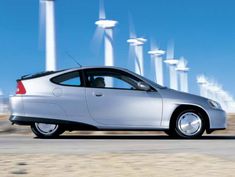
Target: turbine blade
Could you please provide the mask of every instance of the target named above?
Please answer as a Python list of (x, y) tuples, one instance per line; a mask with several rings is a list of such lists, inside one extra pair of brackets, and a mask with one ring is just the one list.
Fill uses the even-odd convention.
[(151, 38), (150, 41), (150, 49), (153, 50), (157, 50), (158, 48), (158, 46), (155, 39)]
[(179, 61), (177, 65), (178, 68), (186, 68), (188, 64), (188, 62), (184, 57), (180, 57)]
[(105, 9), (104, 5), (104, 1), (102, 0), (101, 0), (98, 2), (100, 3), (99, 6), (99, 19), (106, 19)]
[(42, 49), (44, 48), (45, 40), (45, 19), (46, 13), (45, 15), (46, 11), (45, 9), (46, 7), (45, 0), (40, 0), (39, 3), (39, 48)]
[(92, 52), (95, 52), (93, 53), (98, 54), (98, 52), (101, 46), (104, 34), (104, 29), (97, 27), (93, 36), (91, 43), (91, 48)]
[(171, 42), (168, 44), (167, 51), (167, 56), (166, 54), (167, 59), (174, 59), (174, 44), (175, 43)]
[(134, 54), (134, 51), (133, 46), (129, 46), (128, 55), (128, 64), (130, 62), (131, 63), (132, 62), (134, 57), (133, 58)]
[(129, 13), (129, 30), (130, 36), (128, 37), (132, 38), (136, 38), (135, 26), (134, 25), (133, 19), (131, 13)]
[(134, 63), (136, 56), (135, 51), (135, 47), (130, 45), (129, 44), (128, 58), (128, 68), (132, 70), (133, 72), (134, 70)]

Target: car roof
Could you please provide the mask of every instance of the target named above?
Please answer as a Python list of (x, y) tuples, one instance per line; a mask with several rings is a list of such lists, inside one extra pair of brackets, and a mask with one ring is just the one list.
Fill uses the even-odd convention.
[(72, 68), (64, 70), (65, 71), (72, 71), (76, 70), (91, 69), (116, 69), (126, 71), (130, 71), (128, 69), (120, 67), (110, 66), (84, 66), (80, 67)]

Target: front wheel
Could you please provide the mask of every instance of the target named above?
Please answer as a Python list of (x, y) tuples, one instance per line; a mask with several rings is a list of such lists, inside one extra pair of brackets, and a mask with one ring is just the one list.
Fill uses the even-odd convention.
[(31, 125), (31, 128), (33, 132), (37, 137), (44, 138), (53, 138), (57, 137), (64, 132), (60, 126), (56, 124), (51, 124), (39, 123), (35, 123)]
[(194, 110), (186, 110), (177, 115), (174, 124), (173, 132), (179, 137), (184, 138), (196, 138), (201, 137), (205, 130), (205, 122), (202, 115), (198, 112)]

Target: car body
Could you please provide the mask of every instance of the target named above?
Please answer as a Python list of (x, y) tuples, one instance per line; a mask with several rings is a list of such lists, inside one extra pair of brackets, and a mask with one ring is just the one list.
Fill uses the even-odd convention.
[(215, 130), (226, 129), (226, 115), (217, 102), (206, 98), (173, 90), (159, 85), (154, 82), (149, 80), (126, 69), (114, 67), (82, 67), (52, 72), (48, 72), (25, 76), (18, 80), (16, 95), (10, 97), (11, 113), (10, 122), (22, 125), (30, 125), (34, 133), (40, 137), (51, 137), (56, 136), (67, 130), (71, 131), (76, 130), (161, 130), (172, 136), (188, 138), (193, 138), (201, 136), (205, 129), (209, 133)]

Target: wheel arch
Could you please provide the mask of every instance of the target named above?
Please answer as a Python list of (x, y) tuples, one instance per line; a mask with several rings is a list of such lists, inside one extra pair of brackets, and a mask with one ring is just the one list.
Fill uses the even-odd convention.
[(174, 111), (171, 116), (169, 124), (169, 128), (172, 129), (172, 127), (176, 126), (174, 124), (178, 114), (187, 109), (192, 109), (199, 112), (203, 117), (204, 121), (205, 119), (206, 126), (205, 124), (206, 128), (206, 132), (209, 133), (210, 133), (210, 124), (209, 117), (206, 111), (202, 108), (198, 106), (194, 105), (179, 105)]

